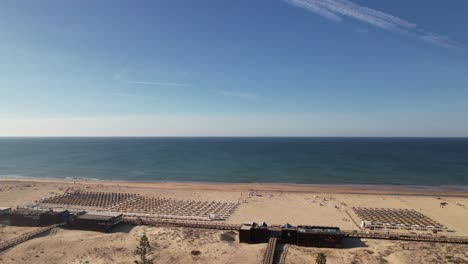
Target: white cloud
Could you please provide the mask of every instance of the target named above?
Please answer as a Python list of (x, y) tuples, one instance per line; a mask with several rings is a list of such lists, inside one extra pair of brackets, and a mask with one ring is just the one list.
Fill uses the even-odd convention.
[(143, 81), (129, 81), (126, 83), (130, 84), (145, 85), (162, 86), (171, 86), (184, 87), (188, 87), (189, 85), (184, 83), (168, 82), (161, 82)]
[(303, 8), (304, 8), (317, 14), (327, 18), (333, 21), (338, 22), (342, 21), (342, 18), (337, 15), (333, 12), (328, 10), (328, 9), (323, 7), (318, 3), (315, 1), (294, 0), (286, 0), (286, 2), (288, 2), (293, 5)]
[(447, 37), (425, 30), (419, 28), (416, 24), (403, 19), (380, 11), (356, 4), (348, 0), (283, 0), (290, 4), (300, 7), (338, 23), (342, 21), (344, 17), (349, 17), (385, 30), (398, 33), (406, 33), (419, 38), (428, 43), (447, 48), (463, 49), (466, 45), (451, 40)]
[(461, 43), (455, 42), (450, 40), (447, 36), (443, 36), (432, 32), (424, 31), (423, 32), (420, 36), (420, 38), (426, 42), (443, 47), (451, 49), (462, 49), (466, 46)]

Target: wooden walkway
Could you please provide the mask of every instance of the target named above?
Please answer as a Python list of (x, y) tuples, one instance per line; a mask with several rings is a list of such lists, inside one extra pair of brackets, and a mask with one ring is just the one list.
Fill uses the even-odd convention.
[[(427, 242), (454, 243), (457, 244), (468, 244), (468, 237), (455, 236), (427, 235), (421, 234), (399, 233), (368, 232), (354, 230), (352, 231), (341, 231), (345, 237), (356, 238), (381, 239), (390, 240), (416, 241)], [(168, 220), (153, 218), (142, 218), (124, 217), (124, 222), (131, 224), (141, 225), (139, 224), (157, 226), (182, 227), (212, 229), (223, 230), (232, 230), (237, 231), (241, 228), (239, 224), (229, 224), (217, 222), (195, 221), (188, 221)]]
[(36, 236), (45, 232), (53, 229), (62, 225), (64, 224), (56, 224), (54, 225), (39, 228), (21, 235), (17, 237), (7, 241), (0, 243), (0, 252), (2, 252), (10, 248), (29, 240)]
[(153, 218), (136, 218), (124, 217), (123, 221), (126, 223), (140, 225), (140, 224), (144, 225), (159, 226), (180, 227), (201, 228), (206, 229), (229, 230), (233, 230), (237, 231), (240, 229), (240, 225), (236, 224), (229, 224), (216, 222), (196, 221), (188, 221), (172, 220), (168, 220)]
[(266, 264), (273, 264), (275, 255), (276, 248), (277, 242), (277, 238), (270, 238), (269, 240), (265, 254), (264, 261), (263, 263)]
[(283, 248), (283, 251), (280, 257), (279, 264), (286, 264), (286, 259), (289, 249), (289, 247), (292, 245), (290, 244), (285, 244)]
[(357, 238), (379, 239), (392, 240), (417, 241), (426, 242), (452, 243), (459, 244), (468, 244), (468, 237), (454, 236), (447, 236), (419, 234), (397, 233), (368, 232), (360, 231), (343, 231), (344, 237)]

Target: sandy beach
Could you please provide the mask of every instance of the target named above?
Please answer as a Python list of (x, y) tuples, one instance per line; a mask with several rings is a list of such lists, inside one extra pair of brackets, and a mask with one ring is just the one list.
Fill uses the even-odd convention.
[[(448, 187), (372, 186), (326, 185), (237, 184), (132, 182), (78, 180), (26, 179), (0, 179), (0, 206), (13, 207), (62, 193), (67, 187), (78, 187), (83, 190), (90, 191), (138, 193), (146, 196), (184, 199), (240, 202), (239, 207), (225, 222), (237, 224), (248, 221), (265, 221), (270, 224), (281, 224), (286, 223), (331, 226), (337, 226), (344, 230), (357, 230), (358, 217), (352, 212), (351, 207), (371, 207), (413, 209), (456, 231), (446, 235), (468, 236), (468, 194), (464, 188)], [(132, 252), (138, 243), (138, 239), (144, 231), (148, 234), (158, 263), (261, 263), (267, 244), (250, 245), (238, 243), (237, 232), (194, 229), (139, 226), (135, 227), (121, 226), (109, 234), (96, 232), (61, 229), (55, 229), (44, 235), (26, 242), (0, 254), (0, 263), (131, 263), (135, 258)], [(392, 241), (363, 239), (358, 241), (348, 241), (340, 249), (324, 249), (287, 246), (286, 263), (310, 263), (318, 252), (325, 252), (330, 263), (468, 263), (468, 246), (460, 245), (420, 242)], [(1, 226), (0, 231), (0, 242), (32, 230), (28, 227)], [(191, 254), (192, 250), (200, 250), (199, 256)], [(440, 206), (441, 200), (449, 204), (445, 207)]]

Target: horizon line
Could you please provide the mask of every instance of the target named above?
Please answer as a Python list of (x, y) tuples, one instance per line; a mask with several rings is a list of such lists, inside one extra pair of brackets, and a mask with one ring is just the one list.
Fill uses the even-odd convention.
[(179, 136), (174, 136), (0, 136), (0, 139), (9, 138), (331, 138), (354, 139), (372, 138), (377, 139), (440, 139), (468, 139), (468, 136)]

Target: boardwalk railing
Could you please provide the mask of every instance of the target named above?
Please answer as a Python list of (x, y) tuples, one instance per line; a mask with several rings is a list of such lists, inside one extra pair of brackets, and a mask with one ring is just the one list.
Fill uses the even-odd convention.
[(344, 237), (359, 238), (379, 239), (394, 240), (419, 241), (428, 242), (450, 243), (463, 244), (468, 244), (468, 237), (454, 236), (447, 236), (433, 235), (419, 234), (397, 233), (391, 233), (375, 232), (353, 231), (343, 231)]
[(142, 225), (160, 226), (181, 227), (202, 228), (207, 229), (230, 230), (239, 230), (240, 225), (236, 224), (231, 224), (211, 222), (201, 221), (184, 221), (170, 220), (154, 218), (144, 218), (124, 217), (123, 222), (131, 224)]
[(273, 264), (274, 260), (275, 253), (276, 249), (277, 242), (277, 238), (270, 238), (269, 240), (265, 254), (264, 261), (263, 263), (266, 264)]
[(10, 240), (6, 241), (0, 243), (0, 252), (2, 252), (12, 247), (22, 243), (36, 236), (52, 229), (60, 226), (64, 224), (56, 224), (54, 225), (39, 228), (21, 235), (17, 237)]
[(285, 244), (287, 245), (284, 245), (282, 254), (281, 255), (278, 263), (281, 264), (286, 264), (286, 258), (289, 250), (290, 244)]
[[(355, 230), (353, 231), (341, 231), (345, 237), (356, 238), (382, 239), (391, 240), (400, 240), (413, 241), (432, 242), (449, 243), (464, 244), (468, 244), (468, 237), (454, 236), (427, 235), (421, 234), (397, 233), (390, 232), (386, 233), (380, 232), (368, 232)], [(130, 224), (159, 226), (180, 227), (202, 228), (207, 229), (230, 230), (234, 230), (236, 231), (240, 229), (240, 224), (229, 224), (216, 222), (196, 221), (180, 221), (163, 219), (153, 218), (124, 217), (123, 221)]]

